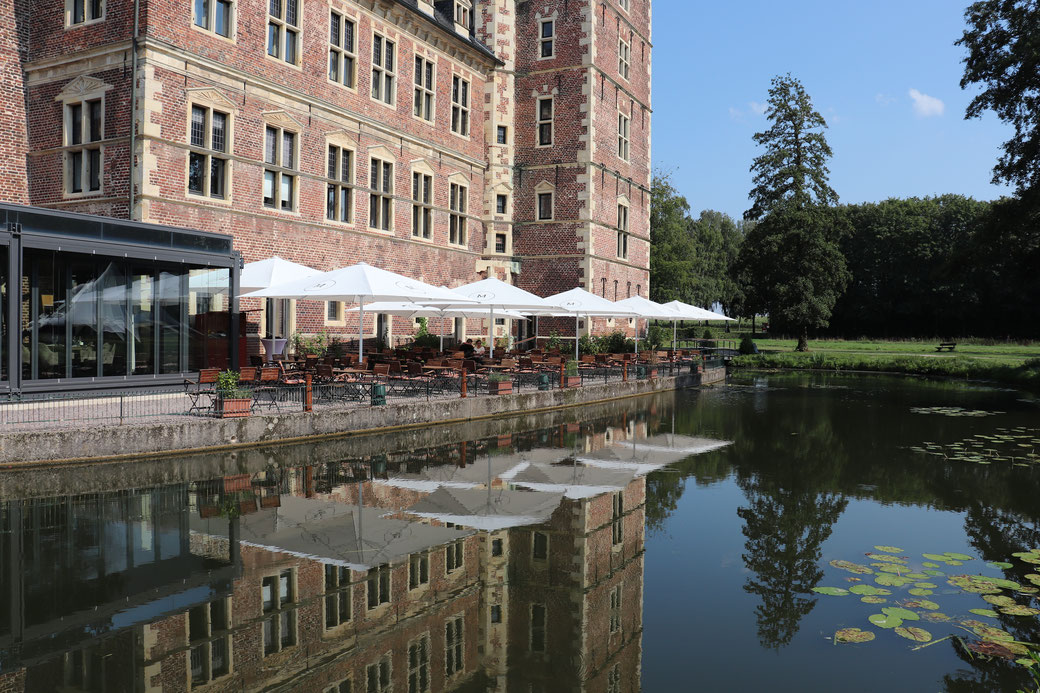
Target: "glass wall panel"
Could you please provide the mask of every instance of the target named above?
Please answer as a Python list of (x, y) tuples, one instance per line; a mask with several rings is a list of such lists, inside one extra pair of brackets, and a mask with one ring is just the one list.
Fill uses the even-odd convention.
[(131, 338), (128, 343), (129, 354), (128, 359), (132, 366), (132, 375), (150, 375), (156, 372), (156, 358), (154, 282), (154, 270), (150, 268), (135, 267), (132, 271), (130, 288), (131, 302), (129, 315), (131, 324)]
[(230, 364), (230, 269), (196, 269), (189, 271), (188, 324), (189, 331), (188, 354), (189, 360), (188, 369), (194, 371), (204, 368), (228, 368)]
[[(67, 309), (66, 294), (67, 272), (57, 253), (51, 252), (34, 253), (27, 265), (29, 269), (33, 302), (29, 325), (36, 328), (37, 338), (34, 356), (36, 360), (34, 372), (25, 376), (31, 378), (50, 379), (67, 377), (66, 365), (67, 349)], [(31, 332), (28, 340), (23, 339), (23, 352), (32, 350)]]
[(0, 246), (0, 382), (9, 380), (8, 369), (8, 307), (9, 293), (8, 288), (9, 246)]
[(128, 301), (127, 272), (124, 263), (110, 262), (106, 265), (102, 264), (103, 270), (98, 278), (100, 304), (101, 330), (102, 343), (101, 356), (102, 376), (124, 376), (128, 374), (128, 336), (130, 332)]
[(69, 298), (66, 319), (71, 323), (71, 377), (90, 377), (98, 375), (98, 285), (94, 262), (73, 261), (69, 267)]
[(180, 350), (182, 321), (181, 316), (182, 296), (181, 285), (183, 276), (167, 271), (160, 271), (159, 278), (158, 313), (159, 345), (159, 365), (161, 374), (177, 373), (181, 371)]

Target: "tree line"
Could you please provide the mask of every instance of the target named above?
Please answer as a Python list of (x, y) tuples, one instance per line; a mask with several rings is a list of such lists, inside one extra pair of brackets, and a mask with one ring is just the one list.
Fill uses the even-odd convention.
[(967, 29), (957, 43), (967, 49), (962, 87), (982, 87), (966, 112), (970, 119), (990, 110), (1015, 127), (1015, 136), (1004, 144), (992, 180), (1014, 185), (1015, 195), (988, 203), (956, 194), (840, 206), (826, 165), (832, 154), (824, 134), (827, 125), (801, 83), (789, 74), (772, 80), (766, 114), (770, 127), (753, 138), (764, 151), (752, 163), (751, 207), (740, 221), (710, 210), (693, 217), (689, 205), (664, 172), (654, 175), (651, 214), (651, 298), (660, 301), (678, 299), (707, 307), (719, 303), (730, 316), (747, 318), (768, 313), (773, 330), (799, 337), (799, 348), (806, 348), (808, 335), (900, 337), (984, 336), (998, 338), (1035, 338), (1040, 324), (1040, 124), (1040, 56), (1035, 49), (1035, 27), (1040, 26), (1040, 6), (1029, 0), (982, 0), (966, 10)]

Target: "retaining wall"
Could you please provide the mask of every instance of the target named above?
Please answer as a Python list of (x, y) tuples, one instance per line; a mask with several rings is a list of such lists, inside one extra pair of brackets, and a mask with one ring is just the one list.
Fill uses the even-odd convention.
[(326, 412), (297, 412), (226, 420), (193, 418), (183, 422), (0, 433), (0, 467), (32, 463), (65, 463), (81, 461), (175, 455), (207, 449), (235, 450), (281, 442), (303, 442), (340, 435), (358, 435), (529, 414), (715, 383), (725, 380), (725, 368), (693, 374), (647, 380), (587, 386), (573, 389), (531, 392), (495, 397), (481, 397), (413, 402)]

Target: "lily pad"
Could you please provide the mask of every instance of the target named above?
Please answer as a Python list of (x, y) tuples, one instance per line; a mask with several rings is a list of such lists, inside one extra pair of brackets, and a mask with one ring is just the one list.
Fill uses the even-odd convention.
[(907, 591), (910, 595), (922, 597), (929, 596), (933, 594), (932, 590), (917, 588), (913, 588)]
[(940, 566), (940, 564), (932, 562), (923, 562), (923, 566), (927, 568), (932, 568), (932, 569), (941, 567)]
[(1025, 586), (1027, 587), (1020, 587), (1017, 591), (1023, 594), (1031, 595), (1035, 595), (1040, 593), (1040, 588), (1035, 587), (1031, 587)]
[(904, 553), (904, 549), (890, 546), (877, 545), (873, 547), (878, 551), (885, 553), (898, 554)]
[(985, 595), (982, 600), (999, 607), (1006, 607), (1013, 606), (1017, 603), (1012, 598), (1001, 595)]
[(964, 644), (966, 648), (975, 653), (991, 657), (998, 657), (1010, 660), (1014, 659), (1015, 654), (1001, 643), (990, 641), (971, 641)]
[(914, 584), (914, 587), (924, 589), (931, 589), (933, 590), (939, 588), (936, 584), (928, 582), (918, 582)]
[(868, 604), (882, 604), (888, 601), (884, 597), (868, 595), (861, 597), (861, 601)]
[(914, 580), (923, 580), (927, 579), (928, 575), (920, 572), (911, 572), (905, 574), (905, 576)]
[(907, 639), (917, 642), (928, 642), (932, 640), (931, 634), (927, 631), (923, 629), (914, 627), (898, 627), (894, 630), (896, 634)]
[(985, 640), (1001, 642), (1010, 642), (1014, 640), (1014, 636), (1004, 630), (986, 625), (984, 626), (977, 626), (973, 629), (975, 633)]
[(1036, 662), (1031, 659), (1026, 659), (1025, 658), (1016, 660), (1016, 663), (1021, 665), (1027, 668), (1035, 666)]
[(936, 612), (929, 612), (922, 615), (922, 619), (932, 622), (949, 622), (953, 620), (952, 618), (945, 614), (940, 612), (934, 611)]
[(947, 556), (938, 554), (925, 553), (921, 555), (930, 561), (933, 561), (941, 563), (945, 563), (949, 560)]
[(916, 621), (920, 619), (919, 615), (915, 612), (905, 608), (897, 607), (886, 607), (881, 610), (886, 615), (898, 618), (902, 620)]
[(912, 582), (912, 580), (888, 573), (884, 573), (879, 575), (875, 578), (875, 582), (880, 585), (888, 587), (902, 587)]
[(1009, 569), (1014, 567), (1013, 563), (999, 562), (988, 562), (987, 566), (997, 569)]
[(994, 618), (998, 617), (997, 612), (987, 609), (983, 609), (979, 608), (977, 609), (969, 609), (970, 613), (981, 616)]
[(972, 560), (973, 557), (962, 553), (946, 552), (944, 555), (946, 556), (948, 561), (952, 559), (956, 561), (967, 561)]
[(937, 570), (925, 570), (921, 571), (928, 576), (933, 577), (940, 577), (945, 575), (945, 573), (941, 571)]
[(845, 560), (832, 560), (829, 564), (833, 567), (848, 571), (849, 572), (855, 574), (871, 574), (874, 572), (871, 568)]
[(1024, 575), (1025, 579), (1036, 585), (1040, 586), (1040, 574), (1028, 574)]
[(905, 574), (908, 569), (906, 566), (895, 564), (888, 564), (882, 563), (878, 565), (878, 570), (882, 572), (899, 575)]
[(858, 628), (845, 628), (836, 632), (834, 638), (836, 642), (845, 643), (863, 643), (871, 641), (875, 639), (875, 634), (870, 631), (864, 631)]
[(903, 604), (904, 608), (913, 609), (936, 610), (940, 607), (937, 603), (926, 599), (917, 599), (904, 602)]
[(864, 595), (871, 596), (878, 595), (882, 593), (890, 593), (889, 591), (880, 589), (868, 584), (861, 584), (853, 586), (849, 590), (851, 593), (863, 596)]
[(1000, 612), (1008, 615), (1019, 616), (1035, 616), (1040, 614), (1040, 609), (1015, 604), (1017, 605), (1011, 606), (999, 607)]
[(849, 591), (841, 588), (829, 587), (815, 587), (811, 591), (829, 596), (848, 596)]
[(864, 555), (873, 560), (883, 562), (905, 564), (906, 560), (900, 557), (884, 554), (868, 553)]
[(878, 627), (886, 629), (890, 629), (898, 627), (902, 625), (903, 619), (885, 614), (873, 614), (867, 618), (871, 623)]

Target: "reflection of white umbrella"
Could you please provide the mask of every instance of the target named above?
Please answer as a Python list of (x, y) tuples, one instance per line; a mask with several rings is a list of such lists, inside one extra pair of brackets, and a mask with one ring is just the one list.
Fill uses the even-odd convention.
[(639, 317), (638, 312), (598, 296), (580, 288), (575, 288), (564, 292), (547, 297), (546, 302), (560, 309), (563, 313), (556, 313), (569, 316), (573, 315), (575, 319), (575, 360), (579, 359), (578, 319), (583, 315), (588, 319), (592, 317)]
[(424, 301), (452, 303), (473, 303), (468, 299), (441, 288), (363, 263), (245, 294), (246, 297), (277, 298), (324, 301), (340, 301), (359, 304), (359, 358), (363, 360), (363, 333), (365, 301)]
[[(453, 289), (454, 292), (485, 307), (490, 321), (489, 332), (489, 355), (493, 357), (494, 351), (493, 329), (496, 311), (516, 311), (528, 314), (551, 314), (554, 308), (543, 299), (531, 293), (492, 277)], [(440, 303), (433, 301), (422, 301), (426, 303)]]
[[(404, 302), (380, 302), (367, 305), (367, 311), (410, 318), (428, 317), (439, 318), (465, 318), (482, 319), (488, 317), (488, 310), (477, 306), (448, 308)], [(511, 311), (502, 311), (500, 316), (516, 319), (522, 319), (524, 315)], [(440, 347), (443, 352), (444, 332), (440, 336)], [(347, 313), (359, 312), (361, 308), (350, 308)]]
[(240, 293), (253, 292), (297, 280), (315, 276), (321, 271), (274, 256), (263, 260), (246, 264), (241, 271), (239, 283)]

